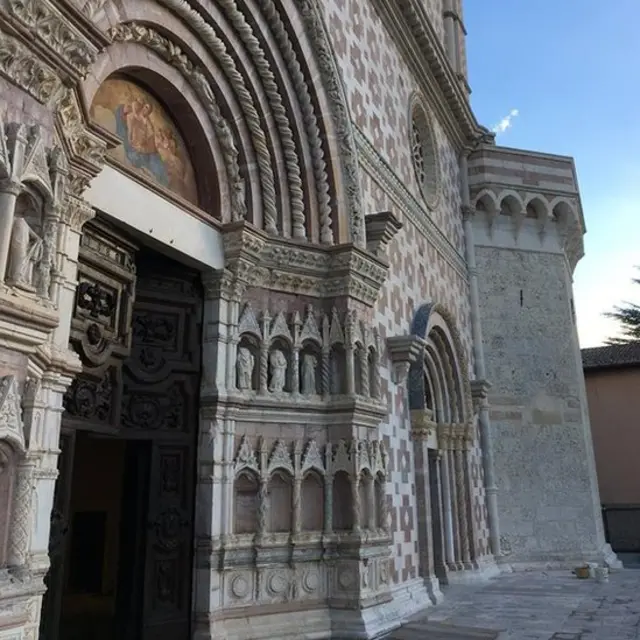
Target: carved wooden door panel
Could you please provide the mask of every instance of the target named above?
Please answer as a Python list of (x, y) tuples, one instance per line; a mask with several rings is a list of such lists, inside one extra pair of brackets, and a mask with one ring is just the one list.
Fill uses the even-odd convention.
[(191, 624), (191, 590), (195, 472), (194, 466), (199, 398), (200, 369), (201, 319), (202, 308), (198, 274), (166, 259), (141, 255), (138, 261), (138, 275), (133, 313), (131, 355), (123, 365), (123, 399), (121, 417), (123, 436), (151, 440), (151, 452), (145, 554), (142, 636), (144, 640), (189, 640)]
[(49, 550), (50, 562), (50, 568), (44, 580), (47, 588), (43, 601), (40, 628), (40, 639), (45, 640), (58, 640), (60, 631), (61, 610), (64, 587), (65, 565), (69, 529), (71, 489), (75, 443), (75, 431), (62, 431), (60, 438), (60, 454), (58, 460), (58, 475), (54, 495), (54, 502), (51, 517)]

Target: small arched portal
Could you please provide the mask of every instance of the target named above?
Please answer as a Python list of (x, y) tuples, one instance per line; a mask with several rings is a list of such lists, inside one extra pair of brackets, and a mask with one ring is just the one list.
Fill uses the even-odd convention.
[(472, 439), (472, 421), (469, 384), (464, 351), (452, 317), (440, 304), (425, 304), (417, 311), (412, 324), (412, 333), (425, 341), (422, 356), (412, 363), (409, 374), (409, 398), (415, 459), (417, 504), (426, 506), (418, 514), (418, 520), (422, 574), (425, 580), (433, 586), (435, 578), (446, 584), (452, 572), (472, 568), (474, 564), (474, 534), (471, 519), (471, 489), (468, 458), (468, 452)]

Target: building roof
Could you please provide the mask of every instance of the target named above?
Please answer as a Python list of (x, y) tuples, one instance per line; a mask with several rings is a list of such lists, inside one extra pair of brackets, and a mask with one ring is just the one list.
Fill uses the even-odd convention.
[(640, 366), (640, 341), (635, 343), (611, 345), (593, 348), (582, 349), (582, 353), (583, 369), (588, 370), (603, 368), (616, 368)]

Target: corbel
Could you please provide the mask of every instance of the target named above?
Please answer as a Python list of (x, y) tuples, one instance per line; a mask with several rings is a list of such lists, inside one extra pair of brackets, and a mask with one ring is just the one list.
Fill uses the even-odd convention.
[(423, 352), (425, 341), (416, 335), (407, 335), (405, 336), (395, 336), (387, 338), (387, 346), (393, 365), (393, 381), (397, 384), (402, 384), (406, 383), (410, 367)]
[(403, 225), (391, 211), (383, 211), (366, 215), (365, 218), (367, 250), (372, 253), (377, 257), (387, 259), (388, 255), (387, 253), (388, 245), (398, 232), (399, 232)]

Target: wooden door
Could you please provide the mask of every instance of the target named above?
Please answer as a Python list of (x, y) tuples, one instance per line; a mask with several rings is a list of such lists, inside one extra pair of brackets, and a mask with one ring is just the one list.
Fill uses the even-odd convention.
[(49, 550), (50, 568), (44, 580), (47, 590), (43, 599), (40, 627), (40, 640), (58, 640), (60, 636), (60, 627), (65, 575), (70, 514), (70, 504), (75, 443), (75, 431), (69, 431), (63, 430), (60, 437), (60, 452), (58, 460), (58, 476), (55, 489), (53, 507), (51, 517)]
[(195, 490), (195, 451), (197, 434), (200, 374), (201, 317), (202, 309), (198, 274), (159, 256), (140, 254), (137, 261), (136, 299), (133, 307), (131, 356), (123, 364), (123, 399), (121, 417), (123, 435), (128, 438), (150, 441), (150, 457), (142, 606), (142, 639), (147, 640), (189, 640), (191, 625), (191, 609), (194, 494)]

